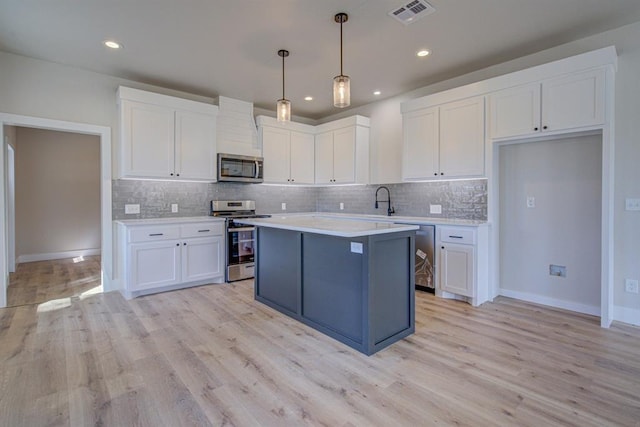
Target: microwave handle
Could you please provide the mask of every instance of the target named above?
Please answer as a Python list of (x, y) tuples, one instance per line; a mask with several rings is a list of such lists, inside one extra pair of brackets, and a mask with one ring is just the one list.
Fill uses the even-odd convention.
[(256, 160), (255, 162), (256, 170), (254, 178), (258, 179), (260, 174), (260, 162)]

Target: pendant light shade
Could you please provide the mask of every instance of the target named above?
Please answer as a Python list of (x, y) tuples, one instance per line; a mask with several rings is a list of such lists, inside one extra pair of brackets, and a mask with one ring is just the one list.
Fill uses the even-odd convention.
[(279, 50), (278, 54), (282, 59), (282, 98), (277, 101), (277, 122), (286, 122), (290, 121), (291, 115), (291, 102), (285, 98), (285, 79), (284, 58), (289, 56), (289, 51), (285, 50)]
[(340, 74), (334, 78), (333, 85), (333, 92), (334, 106), (340, 108), (348, 107), (350, 104), (350, 77), (343, 74), (343, 47), (342, 24), (348, 21), (348, 15), (345, 13), (339, 13), (334, 16), (335, 22), (340, 23)]

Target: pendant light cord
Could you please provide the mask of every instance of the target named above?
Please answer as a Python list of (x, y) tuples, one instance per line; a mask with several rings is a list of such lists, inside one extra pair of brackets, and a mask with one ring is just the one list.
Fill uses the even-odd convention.
[(343, 19), (341, 19), (340, 22), (340, 74), (342, 77), (343, 73), (343, 25)]
[(285, 63), (284, 65), (285, 60), (285, 56), (283, 54), (282, 57), (282, 90), (283, 96), (282, 94), (282, 99), (285, 99)]

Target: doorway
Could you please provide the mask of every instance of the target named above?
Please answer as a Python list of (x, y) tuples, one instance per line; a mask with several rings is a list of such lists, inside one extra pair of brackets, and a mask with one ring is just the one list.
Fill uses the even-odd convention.
[(499, 149), (500, 251), (500, 283), (502, 295), (588, 314), (599, 316), (601, 303), (602, 139), (600, 134), (543, 141), (503, 145)]
[(7, 288), (9, 281), (9, 238), (7, 213), (8, 201), (8, 188), (7, 163), (9, 150), (4, 135), (6, 126), (14, 126), (76, 133), (98, 136), (100, 143), (100, 250), (102, 256), (102, 260), (100, 268), (100, 280), (104, 293), (115, 289), (111, 280), (113, 264), (113, 247), (112, 217), (111, 208), (112, 204), (111, 183), (111, 130), (107, 127), (25, 116), (0, 113), (0, 141), (4, 142), (3, 147), (0, 151), (0, 177), (3, 181), (0, 187), (0, 221), (4, 226), (0, 228), (0, 307), (7, 307)]

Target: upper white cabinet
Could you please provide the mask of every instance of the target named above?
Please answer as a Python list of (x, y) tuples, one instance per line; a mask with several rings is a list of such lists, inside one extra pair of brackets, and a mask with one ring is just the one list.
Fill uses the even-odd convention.
[(339, 120), (316, 126), (315, 147), (315, 184), (365, 184), (369, 182), (369, 119), (361, 116), (355, 116)]
[(264, 182), (271, 183), (294, 184), (314, 184), (314, 127), (296, 123), (281, 124), (271, 117), (258, 116), (259, 136), (262, 142), (262, 155), (264, 159)]
[(484, 172), (484, 124), (485, 118), (484, 97), (480, 96), (437, 106), (408, 112), (403, 115), (403, 179), (408, 180), (426, 179), (438, 177), (448, 178), (482, 176)]
[(564, 131), (603, 124), (605, 120), (605, 69), (591, 70), (497, 91), (489, 95), (490, 122), (489, 126), (491, 139), (509, 138)]
[(355, 116), (315, 126), (292, 122), (278, 123), (273, 117), (258, 116), (259, 137), (262, 144), (262, 155), (264, 159), (264, 181), (268, 183), (295, 184), (365, 184), (369, 182), (369, 119), (362, 116)]
[(137, 178), (184, 179), (212, 181), (216, 181), (216, 106), (124, 87), (120, 87), (118, 91), (120, 114), (119, 177)]

